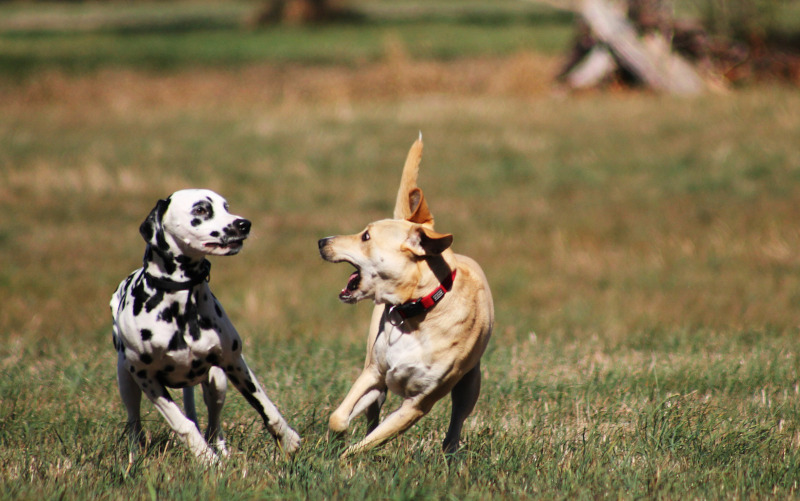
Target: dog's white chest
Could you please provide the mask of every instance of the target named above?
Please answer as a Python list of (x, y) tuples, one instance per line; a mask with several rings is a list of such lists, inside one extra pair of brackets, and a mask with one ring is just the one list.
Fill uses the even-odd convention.
[(390, 391), (404, 398), (423, 393), (431, 387), (435, 387), (446, 372), (446, 368), (440, 366), (430, 356), (431, 352), (424, 339), (416, 334), (403, 333), (395, 327), (387, 323), (383, 334), (377, 339), (373, 349), (373, 353)]

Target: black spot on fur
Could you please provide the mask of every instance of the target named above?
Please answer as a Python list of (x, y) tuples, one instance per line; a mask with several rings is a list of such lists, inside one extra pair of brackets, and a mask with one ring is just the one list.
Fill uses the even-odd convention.
[(229, 373), (227, 375), (228, 378), (234, 385), (239, 386), (240, 383), (238, 378), (234, 375)]
[(202, 222), (199, 218), (195, 218), (190, 221), (191, 226), (195, 227), (199, 226)]
[(215, 302), (215, 311), (218, 317), (222, 318), (223, 315), (222, 310), (219, 304)]
[(144, 284), (144, 280), (139, 280), (136, 284), (131, 290), (133, 298), (133, 312), (134, 316), (138, 316), (140, 314), (145, 303), (149, 297), (145, 289)]
[(245, 381), (245, 385), (248, 391), (249, 392), (254, 394), (257, 390), (257, 388), (253, 382), (249, 380)]
[(190, 295), (186, 305), (184, 317), (185, 321), (188, 325), (188, 331), (193, 340), (198, 341), (201, 335), (200, 328), (198, 324), (198, 315), (196, 303), (192, 299)]
[(179, 304), (176, 302), (172, 302), (170, 305), (163, 309), (161, 311), (158, 316), (158, 319), (168, 323), (172, 323), (179, 315)]
[[(205, 200), (196, 202), (193, 206), (193, 212), (199, 217), (205, 220), (213, 219), (214, 215), (213, 205), (213, 201), (209, 198)], [(195, 213), (194, 211), (199, 211), (201, 210), (205, 213), (203, 214)]]
[(171, 365), (166, 365), (163, 369), (164, 372), (173, 372), (175, 369), (175, 367)]
[(176, 331), (173, 335), (169, 343), (168, 347), (168, 351), (175, 351), (187, 348), (187, 344), (183, 337), (182, 333), (180, 331)]
[(182, 270), (186, 271), (191, 269), (193, 264), (197, 263), (188, 256), (184, 255), (180, 255), (175, 258), (175, 260), (178, 264)]
[(236, 339), (234, 339), (232, 345), (232, 350), (233, 352), (237, 352), (239, 348), (239, 341)]
[(136, 373), (136, 377), (143, 379), (145, 378), (147, 373), (146, 370), (141, 370)]
[(219, 365), (219, 358), (217, 354), (213, 353), (210, 353), (206, 358), (206, 362), (212, 365)]
[(198, 321), (198, 325), (200, 329), (208, 330), (213, 328), (213, 322), (211, 319), (204, 317), (201, 316)]
[(165, 234), (163, 229), (158, 229), (155, 236), (157, 249), (165, 252), (169, 250), (169, 245), (166, 240)]
[(142, 341), (147, 341), (151, 339), (152, 337), (152, 333), (153, 332), (148, 329), (142, 329), (140, 332)]
[(145, 306), (145, 310), (149, 313), (156, 307), (161, 304), (165, 293), (161, 290), (156, 290), (156, 292), (146, 301)]
[(225, 372), (232, 372), (234, 368), (233, 365), (228, 365), (225, 370), (227, 371)]
[(177, 269), (177, 265), (172, 253), (168, 252), (168, 249), (154, 249), (161, 259), (164, 269), (167, 274), (173, 274)]
[(153, 359), (151, 355), (149, 354), (145, 353), (141, 355), (140, 356), (140, 361), (145, 364), (148, 365), (152, 363)]
[(194, 370), (195, 369), (201, 366), (205, 362), (201, 359), (194, 359), (193, 361), (192, 359), (191, 366)]

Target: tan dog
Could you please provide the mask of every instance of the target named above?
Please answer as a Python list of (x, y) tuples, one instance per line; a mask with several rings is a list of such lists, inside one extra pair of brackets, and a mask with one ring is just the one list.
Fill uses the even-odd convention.
[[(363, 299), (372, 299), (376, 304), (371, 321), (364, 369), (339, 407), (330, 417), (329, 426), (335, 432), (344, 432), (353, 419), (364, 412), (368, 417), (368, 433), (364, 439), (344, 451), (344, 456), (375, 447), (403, 432), (429, 412), (435, 403), (450, 392), (452, 401), (452, 416), (442, 449), (448, 454), (457, 451), (463, 422), (475, 406), (480, 390), (480, 359), (487, 345), (493, 328), (494, 310), (490, 289), (483, 272), (476, 262), (451, 250), (452, 235), (433, 231), (434, 221), (421, 191), (416, 185), (422, 146), (421, 136), (411, 147), (404, 167), (393, 219), (372, 222), (364, 231), (354, 235), (329, 237), (319, 241), (320, 253), (325, 260), (332, 262), (348, 262), (356, 268), (339, 296), (344, 303), (355, 303)], [(386, 397), (387, 389), (403, 398), (402, 405), (379, 423), (379, 414)]]

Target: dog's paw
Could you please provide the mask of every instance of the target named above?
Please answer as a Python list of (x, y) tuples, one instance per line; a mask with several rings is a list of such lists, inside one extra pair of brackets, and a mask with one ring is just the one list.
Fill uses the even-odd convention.
[(217, 440), (214, 445), (214, 447), (221, 458), (228, 458), (230, 455), (229, 451), (224, 440)]
[(203, 464), (207, 466), (212, 467), (217, 466), (220, 462), (219, 456), (215, 453), (209, 448), (196, 454), (197, 459)]
[(338, 415), (334, 412), (329, 419), (329, 429), (334, 432), (341, 433), (347, 430), (349, 424), (349, 420), (347, 416), (343, 417)]
[(290, 455), (294, 454), (300, 447), (302, 440), (297, 432), (290, 428), (288, 428), (283, 435), (279, 440), (278, 443), (281, 449), (285, 452)]

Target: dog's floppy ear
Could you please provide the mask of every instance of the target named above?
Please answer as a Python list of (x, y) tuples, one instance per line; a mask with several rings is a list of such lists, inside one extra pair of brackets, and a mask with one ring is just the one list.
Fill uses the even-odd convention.
[(423, 146), (421, 132), (419, 137), (412, 145), (408, 153), (404, 167), (394, 209), (394, 218), (407, 220), (411, 222), (433, 226), (434, 220), (422, 192), (417, 186), (418, 173), (422, 155)]
[(165, 239), (163, 227), (163, 217), (169, 206), (170, 199), (160, 199), (147, 217), (140, 226), (139, 231), (146, 242), (157, 247), (162, 250), (167, 250), (169, 246)]
[(439, 255), (451, 246), (453, 241), (453, 234), (446, 234), (438, 233), (426, 226), (418, 225), (410, 231), (409, 236), (404, 245), (404, 247), (419, 257)]

